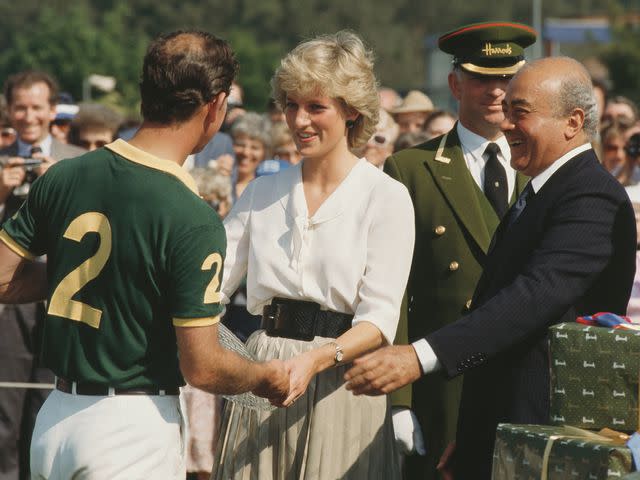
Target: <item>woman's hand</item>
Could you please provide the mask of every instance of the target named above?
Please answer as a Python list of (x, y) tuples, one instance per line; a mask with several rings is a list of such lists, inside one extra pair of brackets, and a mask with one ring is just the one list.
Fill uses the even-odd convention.
[(310, 381), (318, 372), (317, 351), (308, 351), (285, 361), (285, 365), (289, 372), (290, 378), (289, 395), (283, 403), (283, 407), (290, 407), (300, 396), (304, 394)]

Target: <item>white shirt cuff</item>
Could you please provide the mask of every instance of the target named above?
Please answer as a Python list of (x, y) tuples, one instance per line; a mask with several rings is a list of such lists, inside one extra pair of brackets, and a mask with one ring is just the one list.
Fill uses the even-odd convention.
[(423, 374), (427, 374), (441, 369), (441, 365), (433, 350), (425, 338), (423, 338), (412, 343), (412, 345), (417, 355), (422, 368)]

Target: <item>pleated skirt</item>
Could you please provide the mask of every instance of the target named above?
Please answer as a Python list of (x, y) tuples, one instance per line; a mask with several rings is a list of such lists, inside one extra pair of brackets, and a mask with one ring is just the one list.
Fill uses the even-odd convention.
[[(401, 478), (396, 452), (388, 397), (355, 396), (345, 388), (343, 376), (348, 366), (341, 366), (323, 371), (311, 381), (306, 393), (290, 407), (267, 411), (252, 410), (232, 402), (227, 402), (223, 412), (221, 436), (217, 444), (212, 479), (225, 480), (363, 480), (393, 480)], [(260, 360), (277, 358), (287, 359), (332, 340), (318, 336), (311, 342), (268, 336), (261, 330), (254, 333), (247, 341), (247, 348)]]

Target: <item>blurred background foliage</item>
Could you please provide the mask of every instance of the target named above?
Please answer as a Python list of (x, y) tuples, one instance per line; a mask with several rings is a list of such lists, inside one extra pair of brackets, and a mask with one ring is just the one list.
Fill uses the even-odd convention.
[[(47, 0), (0, 0), (0, 40), (4, 46), (0, 53), (0, 81), (10, 74), (28, 68), (43, 69), (55, 75), (63, 88), (79, 100), (82, 95), (82, 81), (90, 74), (110, 75), (117, 79), (116, 91), (106, 95), (95, 94), (101, 100), (130, 113), (137, 111), (137, 88), (142, 59), (148, 41), (160, 33), (182, 28), (201, 28), (231, 41), (241, 63), (240, 82), (245, 90), (245, 102), (250, 109), (263, 110), (269, 94), (269, 80), (280, 57), (300, 41), (313, 35), (347, 28), (358, 32), (375, 52), (377, 60), (377, 73), (381, 83), (403, 91), (413, 88), (426, 88), (425, 39), (466, 23), (490, 20), (510, 20), (532, 24), (532, 0), (393, 0), (233, 0)], [(640, 0), (557, 0), (542, 3), (543, 18), (607, 16), (614, 27), (614, 41), (606, 45), (586, 45), (570, 52), (577, 57), (598, 57), (610, 70), (613, 89), (640, 102), (640, 32), (630, 12), (640, 12)]]

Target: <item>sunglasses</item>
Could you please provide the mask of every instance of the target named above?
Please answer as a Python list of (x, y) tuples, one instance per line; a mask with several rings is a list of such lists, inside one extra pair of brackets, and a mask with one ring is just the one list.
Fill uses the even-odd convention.
[(14, 136), (16, 136), (16, 132), (15, 129), (11, 128), (2, 128), (4, 129), (0, 130), (0, 136), (3, 138), (8, 138)]
[(371, 145), (373, 145), (381, 147), (387, 146), (389, 143), (389, 139), (385, 135), (379, 134), (375, 134), (370, 140), (368, 143)]

